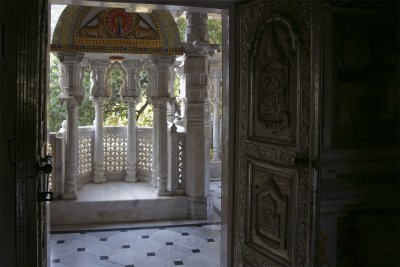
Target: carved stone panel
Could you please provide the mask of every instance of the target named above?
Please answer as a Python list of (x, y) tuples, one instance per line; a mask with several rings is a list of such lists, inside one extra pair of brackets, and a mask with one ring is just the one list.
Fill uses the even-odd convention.
[(299, 79), (298, 75), (299, 65), (299, 52), (297, 48), (297, 38), (289, 22), (280, 17), (275, 17), (269, 20), (259, 28), (256, 34), (256, 38), (253, 44), (253, 52), (250, 57), (251, 75), (251, 95), (249, 99), (251, 108), (253, 112), (249, 113), (249, 137), (254, 140), (284, 142), (292, 146), (296, 145), (296, 138), (298, 131), (297, 127), (298, 123), (298, 101)]
[(296, 157), (300, 154), (311, 159), (312, 146), (310, 131), (314, 122), (311, 118), (314, 104), (311, 102), (315, 96), (311, 86), (312, 77), (311, 72), (311, 0), (281, 0), (279, 1), (251, 1), (240, 5), (238, 11), (238, 61), (237, 138), (237, 165), (235, 185), (235, 194), (234, 253), (233, 266), (297, 266), (312, 266), (311, 253), (312, 247), (310, 239), (312, 200), (310, 200), (312, 183), (309, 163), (302, 166), (296, 166)]
[(250, 161), (248, 167), (248, 181), (249, 193), (247, 197), (248, 217), (250, 220), (246, 228), (246, 239), (248, 244), (262, 253), (290, 265), (292, 258), (289, 247), (293, 246), (293, 225), (295, 225), (295, 218), (293, 214), (296, 203), (296, 194), (297, 176), (296, 171), (276, 167), (272, 165), (254, 161)]

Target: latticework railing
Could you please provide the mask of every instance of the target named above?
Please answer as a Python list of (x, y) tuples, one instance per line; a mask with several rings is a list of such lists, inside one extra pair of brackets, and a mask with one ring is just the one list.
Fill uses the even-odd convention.
[(152, 128), (144, 127), (137, 127), (137, 137), (136, 141), (137, 149), (137, 176), (140, 178), (146, 178), (151, 177), (152, 165)]
[[(104, 126), (104, 139), (103, 143), (104, 153), (104, 164), (106, 177), (113, 179), (121, 179), (125, 176), (127, 165), (126, 157), (127, 149), (127, 128), (123, 126)], [(94, 128), (90, 126), (86, 126), (84, 127), (79, 127), (78, 133), (79, 149), (79, 165), (78, 170), (80, 181), (84, 183), (88, 179), (82, 180), (82, 178), (93, 176), (94, 167), (93, 163), (94, 133)], [(137, 127), (137, 175), (142, 180), (148, 180), (151, 175), (152, 165), (152, 128), (146, 127)]]
[(104, 159), (106, 175), (109, 173), (121, 173), (126, 171), (126, 166), (127, 166), (126, 162), (127, 140), (127, 127), (104, 127)]
[(183, 132), (178, 132), (177, 135), (177, 189), (181, 191), (185, 191), (185, 168), (184, 170), (185, 162), (184, 164), (185, 156), (185, 140), (186, 134)]
[[(119, 180), (124, 178), (126, 174), (127, 164), (127, 128), (123, 126), (106, 126), (104, 129), (104, 137), (103, 142), (105, 175), (107, 180)], [(170, 165), (170, 171), (169, 178), (174, 184), (171, 193), (184, 194), (185, 190), (185, 141), (186, 133), (179, 129), (178, 131), (174, 130), (171, 136), (171, 131), (167, 131), (170, 135), (169, 142), (170, 147), (169, 149), (170, 155), (168, 161)], [(90, 182), (94, 174), (94, 127), (90, 126), (78, 127), (79, 162), (78, 165), (78, 186)], [(152, 128), (146, 127), (137, 127), (136, 132), (136, 173), (139, 180), (145, 181), (149, 181), (152, 173)], [(57, 198), (60, 198), (64, 189), (65, 161), (64, 163), (66, 129), (61, 129), (57, 134), (50, 134), (49, 151), (53, 156), (53, 162), (54, 168), (51, 177), (51, 183), (53, 186), (53, 191), (57, 192)]]
[(79, 127), (78, 133), (79, 153), (79, 166), (78, 171), (79, 177), (83, 177), (92, 176), (93, 174), (93, 160), (94, 134), (93, 127), (89, 126), (85, 126), (83, 127)]

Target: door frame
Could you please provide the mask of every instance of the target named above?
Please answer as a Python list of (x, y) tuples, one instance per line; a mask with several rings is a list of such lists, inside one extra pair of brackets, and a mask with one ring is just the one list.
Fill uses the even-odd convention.
[[(222, 202), (221, 225), (221, 267), (233, 266), (234, 222), (235, 188), (236, 151), (235, 147), (237, 123), (236, 118), (236, 82), (237, 64), (236, 60), (237, 50), (237, 38), (236, 34), (237, 24), (236, 9), (238, 4), (242, 0), (210, 1), (180, 0), (115, 0), (49, 0), (49, 4), (78, 4), (94, 6), (110, 6), (126, 7), (135, 4), (147, 4), (154, 8), (171, 10), (204, 11), (204, 7), (209, 12), (222, 13), (223, 27), (223, 38), (229, 42), (223, 42), (223, 77), (222, 82), (223, 90), (222, 99), (223, 107), (222, 130), (222, 167), (221, 198)], [(320, 158), (321, 128), (321, 111), (322, 104), (321, 97), (323, 92), (322, 83), (322, 68), (321, 49), (322, 45), (321, 32), (321, 22), (322, 0), (312, 2), (312, 11), (311, 36), (312, 40), (311, 55), (311, 64), (312, 68), (311, 75), (311, 138), (313, 147), (311, 160), (315, 166), (312, 176), (312, 195), (311, 199), (312, 211), (311, 218), (312, 235), (309, 241), (311, 246), (309, 258), (314, 266), (318, 259), (319, 197), (319, 182), (320, 176), (318, 163)]]
[(119, 7), (123, 8), (137, 4), (149, 5), (151, 9), (172, 10), (182, 10), (196, 12), (220, 13), (222, 17), (222, 24), (223, 40), (229, 40), (222, 44), (223, 53), (222, 58), (223, 71), (222, 80), (222, 110), (222, 168), (221, 191), (221, 261), (221, 267), (228, 267), (233, 266), (233, 255), (234, 233), (233, 233), (235, 189), (235, 171), (236, 153), (235, 149), (236, 137), (236, 117), (235, 113), (236, 107), (236, 47), (237, 43), (236, 34), (236, 4), (241, 0), (211, 1), (181, 0), (118, 0), (114, 1), (108, 0), (49, 0), (49, 4), (55, 4), (70, 5), (75, 4), (93, 6)]

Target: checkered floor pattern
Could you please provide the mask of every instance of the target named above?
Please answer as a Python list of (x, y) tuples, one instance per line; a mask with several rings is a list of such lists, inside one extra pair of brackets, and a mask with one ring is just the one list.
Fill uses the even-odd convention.
[(158, 227), (143, 227), (116, 229), (98, 230), (91, 230), (75, 232), (52, 232), (50, 238), (51, 267), (60, 267), (64, 266), (79, 267), (121, 266), (130, 267), (165, 267), (176, 266), (207, 267), (217, 267), (220, 263), (220, 232), (221, 228), (219, 223), (204, 223), (200, 224), (174, 225)]

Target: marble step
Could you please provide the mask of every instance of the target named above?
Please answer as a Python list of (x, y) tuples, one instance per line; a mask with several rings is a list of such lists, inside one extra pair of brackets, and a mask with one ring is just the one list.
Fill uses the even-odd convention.
[(143, 182), (139, 183), (111, 182), (102, 184), (86, 184), (78, 191), (78, 200), (56, 200), (51, 202), (49, 211), (51, 225), (89, 224), (102, 223), (137, 222), (145, 221), (174, 220), (181, 220), (187, 218), (187, 196), (158, 197), (153, 186)]

